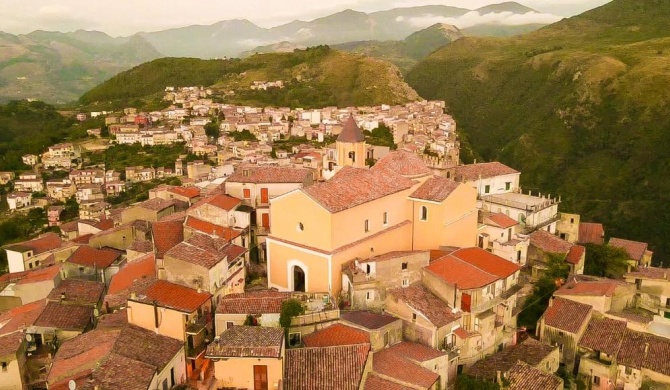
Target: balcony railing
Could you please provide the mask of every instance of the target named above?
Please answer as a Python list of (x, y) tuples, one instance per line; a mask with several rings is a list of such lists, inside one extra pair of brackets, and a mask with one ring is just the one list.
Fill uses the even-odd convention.
[(545, 199), (545, 201), (539, 204), (535, 204), (531, 205), (524, 202), (512, 200), (507, 198), (508, 197), (493, 195), (484, 195), (479, 198), (488, 203), (492, 203), (530, 212), (535, 213), (558, 204), (560, 202), (556, 199)]
[(533, 225), (526, 225), (525, 227), (525, 231), (530, 231), (540, 229), (551, 224), (560, 220), (560, 217), (557, 213), (550, 218)]

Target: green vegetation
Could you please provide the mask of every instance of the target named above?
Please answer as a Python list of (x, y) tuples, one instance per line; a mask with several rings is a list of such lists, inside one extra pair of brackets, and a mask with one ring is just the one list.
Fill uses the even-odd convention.
[(459, 374), (456, 379), (455, 390), (499, 390), (500, 386), (496, 383), (487, 381), (480, 379), (464, 374)]
[(284, 329), (286, 346), (289, 346), (288, 332), (292, 322), (292, 319), (305, 313), (305, 309), (301, 301), (295, 298), (291, 298), (283, 302), (282, 302), (279, 321), (280, 326)]
[(371, 131), (364, 131), (365, 139), (367, 144), (381, 146), (388, 146), (391, 150), (395, 150), (397, 147), (394, 142), (392, 132), (390, 128), (383, 123), (380, 123), (379, 126)]
[[(34, 208), (25, 213), (17, 213), (13, 214), (7, 218), (0, 221), (0, 247), (13, 242), (22, 241), (26, 240), (35, 235), (44, 231), (47, 223), (47, 218), (45, 210), (41, 208)], [(5, 250), (0, 250), (0, 274), (7, 272), (8, 268)]]
[(228, 133), (233, 137), (234, 141), (257, 141), (257, 139), (255, 135), (250, 132), (251, 131), (244, 129), (246, 130), (231, 132), (232, 133)]
[(139, 144), (127, 145), (125, 144), (117, 145), (110, 146), (106, 151), (92, 152), (85, 155), (88, 159), (90, 165), (104, 165), (106, 170), (114, 170), (118, 172), (125, 172), (125, 168), (130, 166), (159, 167), (174, 167), (175, 161), (180, 155), (187, 155), (186, 162), (200, 159), (196, 155), (188, 154), (186, 149), (183, 145), (179, 144), (168, 146), (142, 146)]
[(519, 314), (518, 319), (519, 326), (524, 326), (528, 329), (529, 333), (533, 333), (539, 319), (545, 311), (553, 294), (558, 287), (569, 275), (569, 267), (562, 256), (555, 254), (549, 254), (547, 269), (543, 271), (542, 275), (535, 283), (533, 293), (526, 297), (522, 310)]
[(662, 211), (670, 201), (670, 156), (667, 151), (670, 144), (670, 79), (670, 36), (666, 23), (670, 16), (670, 2), (659, 0), (615, 0), (599, 8), (523, 36), (505, 39), (481, 38), (462, 38), (432, 54), (407, 74), (407, 81), (425, 98), (445, 100), (470, 145), (462, 139), (464, 161), (499, 160), (522, 171), (522, 188), (562, 196), (561, 210), (579, 213), (584, 221), (596, 221), (605, 224), (608, 235), (648, 242), (655, 253), (655, 264), (670, 255), (670, 215)]
[[(244, 59), (216, 60), (203, 60), (188, 58), (164, 58), (152, 61), (121, 73), (89, 91), (80, 98), (80, 103), (88, 105), (96, 103), (107, 104), (111, 101), (116, 107), (139, 100), (144, 105), (147, 98), (163, 91), (166, 86), (213, 86), (215, 90), (226, 91), (235, 90), (235, 95), (226, 97), (225, 102), (262, 106), (266, 105), (314, 108), (332, 105), (344, 106), (404, 103), (417, 97), (414, 91), (406, 85), (395, 68), (387, 63), (355, 55), (332, 50), (327, 46), (319, 46), (305, 50), (298, 50), (292, 53), (259, 54)], [(266, 91), (249, 89), (254, 81), (269, 81), (282, 80), (287, 84), (284, 88), (272, 88)]]
[(619, 279), (627, 272), (627, 261), (629, 257), (627, 253), (624, 249), (607, 245), (586, 244), (586, 255), (584, 273), (588, 275)]

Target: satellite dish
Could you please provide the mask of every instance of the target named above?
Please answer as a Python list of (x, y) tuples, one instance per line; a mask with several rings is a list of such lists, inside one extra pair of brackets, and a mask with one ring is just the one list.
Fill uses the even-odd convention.
[(33, 338), (31, 334), (26, 334), (25, 339), (27, 340), (25, 341), (32, 342)]
[(75, 390), (76, 388), (76, 382), (74, 380), (70, 380), (68, 383), (68, 386), (69, 390)]
[(98, 308), (94, 308), (94, 313), (93, 311), (94, 317), (99, 317), (100, 314)]

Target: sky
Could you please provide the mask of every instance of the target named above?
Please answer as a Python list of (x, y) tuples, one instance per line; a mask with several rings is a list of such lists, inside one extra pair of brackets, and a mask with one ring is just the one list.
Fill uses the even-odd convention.
[[(197, 24), (212, 24), (222, 20), (237, 19), (247, 19), (262, 27), (270, 27), (296, 20), (310, 20), (347, 9), (368, 12), (421, 5), (440, 4), (472, 9), (490, 4), (499, 3), (504, 0), (335, 0), (325, 1), (303, 0), (200, 0), (196, 2), (179, 0), (0, 0), (0, 31), (16, 34), (22, 34), (37, 30), (70, 32), (78, 29), (102, 31), (113, 36), (128, 36), (140, 31), (154, 31)], [(522, 0), (517, 2), (539, 11), (535, 18), (550, 23), (563, 17), (575, 15), (608, 2), (610, 0)]]

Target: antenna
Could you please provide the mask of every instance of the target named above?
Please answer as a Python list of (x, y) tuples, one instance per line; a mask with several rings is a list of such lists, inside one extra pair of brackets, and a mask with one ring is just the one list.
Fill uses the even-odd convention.
[(69, 390), (75, 390), (76, 388), (76, 382), (74, 380), (70, 380), (68, 383), (68, 386)]

